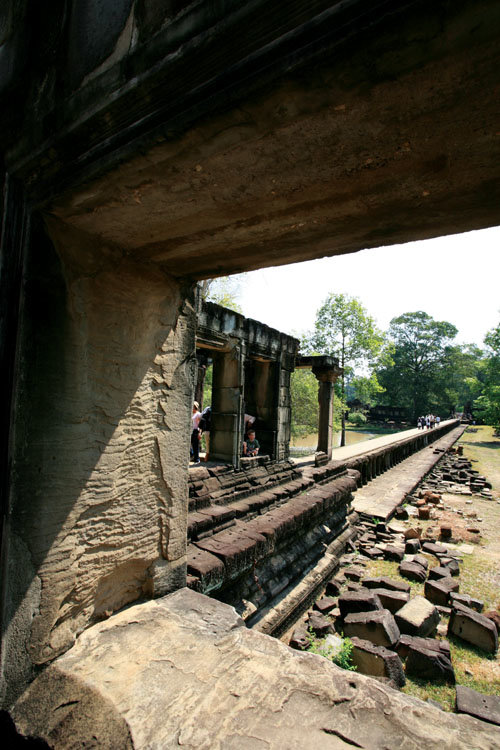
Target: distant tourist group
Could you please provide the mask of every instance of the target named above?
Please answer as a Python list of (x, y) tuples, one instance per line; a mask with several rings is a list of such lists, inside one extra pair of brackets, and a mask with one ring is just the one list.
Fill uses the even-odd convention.
[(417, 429), (431, 429), (440, 424), (440, 417), (432, 414), (429, 414), (425, 416), (418, 417), (417, 422)]
[[(210, 405), (200, 412), (198, 402), (194, 400), (192, 410), (192, 425), (190, 455), (191, 461), (196, 464), (200, 463), (200, 443), (202, 435), (204, 435), (206, 451), (204, 461), (209, 461), (211, 415), (211, 409)], [(256, 417), (246, 414), (244, 416), (244, 429), (245, 439), (242, 444), (242, 456), (253, 457), (258, 455), (260, 448), (253, 425), (256, 421)]]

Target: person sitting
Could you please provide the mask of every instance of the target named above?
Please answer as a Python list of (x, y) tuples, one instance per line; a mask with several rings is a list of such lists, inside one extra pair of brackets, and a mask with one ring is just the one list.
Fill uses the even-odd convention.
[(247, 440), (243, 442), (243, 456), (252, 457), (257, 456), (260, 448), (260, 445), (256, 437), (255, 431), (250, 430), (247, 436)]

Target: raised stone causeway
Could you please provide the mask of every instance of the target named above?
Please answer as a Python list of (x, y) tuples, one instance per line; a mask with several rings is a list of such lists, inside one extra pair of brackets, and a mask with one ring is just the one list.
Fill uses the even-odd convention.
[(424, 433), (425, 435), (434, 438), (434, 442), (426, 448), (414, 453), (407, 442), (401, 448), (395, 459), (394, 464), (404, 460), (404, 471), (389, 472), (383, 476), (377, 477), (373, 475), (373, 466), (385, 460), (378, 451), (375, 456), (369, 455), (348, 463), (349, 467), (358, 469), (365, 467), (364, 476), (371, 476), (372, 481), (365, 487), (360, 488), (356, 493), (353, 503), (354, 509), (359, 513), (370, 518), (374, 517), (384, 520), (390, 519), (407, 494), (411, 493), (420, 482), (423, 476), (432, 470), (437, 463), (441, 461), (445, 452), (457, 441), (464, 431), (465, 427), (452, 425), (453, 429), (445, 434)]
[[(397, 465), (415, 451), (421, 456), (423, 447), (436, 440), (452, 444), (463, 430), (451, 421), (432, 431), (388, 438), (383, 446), (342, 461), (332, 461), (321, 467), (306, 467), (302, 472), (290, 461), (274, 463), (265, 456), (242, 460), (239, 471), (223, 465), (191, 467), (189, 480), (190, 510), (188, 521), (188, 586), (198, 592), (208, 594), (233, 605), (248, 624), (270, 634), (279, 635), (311, 604), (317, 592), (338, 567), (340, 555), (356, 532), (351, 521), (357, 518), (351, 506), (352, 493), (379, 474)], [(440, 447), (436, 452), (429, 448), (432, 465), (442, 455)], [(401, 493), (386, 514), (391, 515), (404, 497)], [(412, 489), (425, 471), (420, 466), (420, 473), (412, 484)]]

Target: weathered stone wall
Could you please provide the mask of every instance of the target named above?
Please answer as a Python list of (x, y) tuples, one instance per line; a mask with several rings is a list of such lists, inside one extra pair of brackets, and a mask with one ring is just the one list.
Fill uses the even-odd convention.
[(53, 222), (50, 228), (53, 242), (39, 229), (32, 238), (26, 268), (19, 357), (21, 378), (17, 387), (12, 489), (7, 519), (7, 574), (4, 578), (6, 607), (3, 624), (6, 634), (2, 657), (4, 698), (8, 701), (37, 666), (45, 664), (71, 646), (76, 635), (91, 623), (144, 596), (164, 594), (186, 583), (187, 472), (190, 407), (193, 385), (195, 316), (190, 289), (156, 268), (136, 265), (114, 248), (98, 244)]
[(294, 369), (299, 343), (297, 339), (214, 303), (204, 302), (200, 307), (198, 317), (197, 344), (202, 352), (208, 352), (213, 360), (212, 415), (210, 453), (211, 458), (226, 461), (235, 465), (239, 463), (244, 432), (243, 413), (257, 417), (256, 428), (260, 446), (260, 451), (279, 461), (287, 459), (289, 454), (291, 407), (290, 388), (290, 376)]

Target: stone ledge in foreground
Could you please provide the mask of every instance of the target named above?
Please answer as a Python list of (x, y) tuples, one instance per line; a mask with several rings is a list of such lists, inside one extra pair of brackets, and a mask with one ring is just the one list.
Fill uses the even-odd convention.
[(499, 729), (472, 717), (445, 714), (430, 705), (401, 694), (365, 676), (341, 670), (320, 656), (296, 652), (271, 637), (247, 629), (231, 607), (185, 588), (171, 595), (129, 608), (86, 630), (67, 653), (61, 656), (37, 678), (15, 704), (11, 713), (21, 734), (44, 738), (54, 748), (94, 746), (101, 748), (162, 748), (178, 747), (217, 750), (297, 747), (314, 750), (402, 747), (406, 750), (487, 749), (498, 747)]

